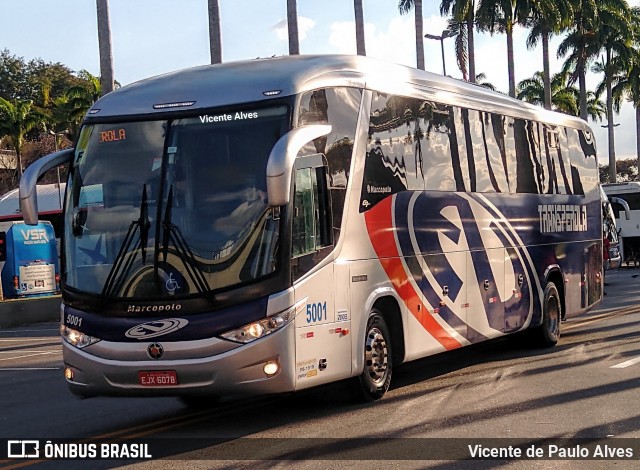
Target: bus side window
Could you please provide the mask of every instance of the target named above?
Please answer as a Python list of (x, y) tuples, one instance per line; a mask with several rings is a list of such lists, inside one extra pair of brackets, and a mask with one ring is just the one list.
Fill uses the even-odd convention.
[[(294, 273), (294, 278), (298, 278), (309, 270), (327, 254), (333, 244), (331, 216), (327, 167), (323, 165), (297, 168), (295, 172), (293, 212), (292, 217), (292, 265)], [(311, 157), (324, 157), (321, 155), (315, 155)]]

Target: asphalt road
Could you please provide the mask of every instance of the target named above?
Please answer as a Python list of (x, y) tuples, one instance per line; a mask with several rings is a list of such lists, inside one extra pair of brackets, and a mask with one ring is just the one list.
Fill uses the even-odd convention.
[[(330, 387), (298, 394), (248, 399), (229, 399), (208, 410), (189, 409), (175, 399), (76, 399), (67, 390), (62, 376), (60, 340), (55, 322), (0, 330), (0, 439), (45, 439), (70, 438), (83, 443), (126, 442), (150, 442), (171, 460), (133, 463), (135, 470), (165, 468), (333, 468), (337, 465), (352, 468), (550, 468), (637, 468), (640, 453), (640, 408), (640, 281), (640, 270), (621, 270), (607, 275), (607, 295), (599, 309), (562, 324), (562, 339), (556, 348), (545, 350), (530, 349), (519, 336), (414, 362), (396, 370), (391, 390), (382, 400), (368, 405), (352, 403), (342, 387)], [(508, 459), (459, 461), (461, 449), (469, 455), (469, 445), (538, 447), (550, 452), (549, 446), (558, 445), (559, 451), (578, 452), (575, 439), (602, 439), (599, 443), (626, 448), (630, 444), (635, 461), (605, 457), (588, 460), (536, 460)], [(0, 463), (0, 468), (115, 468), (131, 463), (126, 460), (53, 462), (11, 459)], [(425, 457), (436, 460), (414, 460)]]

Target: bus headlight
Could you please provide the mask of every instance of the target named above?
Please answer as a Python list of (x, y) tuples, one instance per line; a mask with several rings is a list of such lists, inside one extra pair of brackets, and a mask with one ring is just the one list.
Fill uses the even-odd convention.
[(72, 345), (81, 349), (97, 342), (100, 341), (99, 339), (85, 334), (81, 332), (68, 327), (64, 325), (60, 325), (60, 330), (62, 338), (68, 343)]
[(280, 329), (294, 318), (295, 309), (293, 308), (264, 319), (248, 324), (236, 329), (221, 334), (222, 337), (228, 340), (243, 343), (248, 343), (260, 338), (264, 337)]

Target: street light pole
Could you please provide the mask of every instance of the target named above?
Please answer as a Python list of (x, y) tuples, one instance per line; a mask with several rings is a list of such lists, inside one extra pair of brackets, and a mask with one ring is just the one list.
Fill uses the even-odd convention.
[(443, 33), (440, 35), (425, 34), (425, 37), (429, 39), (439, 40), (441, 45), (442, 64), (443, 68), (443, 75), (446, 76), (446, 64), (444, 50), (444, 39), (458, 35), (457, 32), (454, 32), (447, 29), (441, 32)]

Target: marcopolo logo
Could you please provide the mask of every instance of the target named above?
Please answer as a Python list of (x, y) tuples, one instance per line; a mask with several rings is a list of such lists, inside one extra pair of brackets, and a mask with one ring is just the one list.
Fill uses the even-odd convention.
[(176, 331), (184, 327), (189, 323), (188, 320), (179, 318), (158, 320), (140, 324), (129, 329), (124, 335), (130, 338), (144, 340), (168, 334)]

